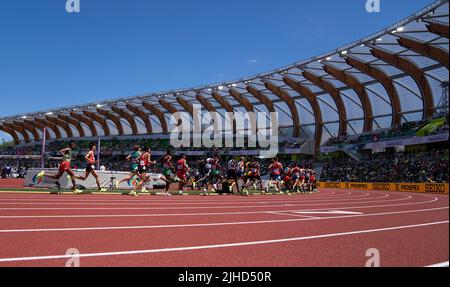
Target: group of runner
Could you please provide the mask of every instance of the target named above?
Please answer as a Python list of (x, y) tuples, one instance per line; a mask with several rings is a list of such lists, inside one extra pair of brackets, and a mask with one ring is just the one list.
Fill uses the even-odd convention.
[[(247, 159), (243, 156), (238, 160), (231, 157), (227, 159), (225, 166), (221, 166), (221, 159), (218, 153), (210, 154), (204, 159), (198, 161), (196, 168), (191, 169), (188, 165), (185, 153), (181, 154), (174, 163), (175, 158), (170, 150), (157, 161), (152, 160), (152, 155), (149, 148), (136, 145), (126, 160), (130, 162), (130, 174), (126, 178), (114, 182), (114, 188), (118, 189), (123, 182), (131, 182), (134, 188), (129, 194), (136, 197), (139, 191), (143, 190), (146, 182), (163, 180), (166, 185), (163, 195), (170, 196), (169, 190), (172, 184), (178, 183), (178, 194), (186, 193), (189, 186), (193, 189), (199, 188), (204, 196), (212, 192), (218, 192), (220, 183), (223, 191), (226, 187), (228, 193), (233, 193), (234, 189), (241, 195), (248, 196), (251, 187), (264, 195), (273, 187), (276, 192), (289, 194), (293, 192), (312, 192), (317, 191), (316, 182), (316, 176), (314, 170), (301, 167), (295, 164), (285, 167), (275, 157), (267, 168), (270, 173), (270, 179), (267, 185), (263, 187), (263, 181), (261, 177), (261, 166), (257, 157)], [(95, 158), (96, 144), (90, 144), (89, 151), (85, 156), (86, 164), (86, 171), (84, 176), (76, 176), (71, 167), (71, 163), (76, 143), (71, 143), (68, 147), (59, 151), (63, 158), (56, 175), (47, 174), (43, 171), (37, 174), (35, 178), (47, 177), (58, 181), (64, 173), (68, 173), (73, 185), (72, 191), (77, 194), (83, 192), (77, 189), (76, 180), (85, 181), (91, 174), (95, 179), (99, 191), (106, 191), (101, 186), (95, 166), (97, 162)], [(158, 163), (162, 163), (163, 170), (161, 174), (151, 172)]]

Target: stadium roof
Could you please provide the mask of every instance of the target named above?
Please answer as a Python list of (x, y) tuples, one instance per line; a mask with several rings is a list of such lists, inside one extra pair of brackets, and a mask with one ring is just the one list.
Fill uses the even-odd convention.
[(235, 111), (244, 112), (248, 111), (279, 112), (280, 133), (286, 137), (305, 138), (315, 138), (317, 147), (331, 136), (357, 134), (397, 126), (405, 122), (430, 118), (442, 108), (443, 83), (449, 81), (449, 0), (441, 0), (378, 33), (325, 54), (266, 73), (230, 82), (182, 90), (170, 91), (58, 109), (19, 115), (0, 119), (0, 130), (10, 134), (16, 143), (37, 141), (41, 139), (45, 127), (47, 139), (60, 139), (119, 135), (165, 134), (171, 130), (170, 115), (177, 111), (192, 111), (192, 104), (201, 104), (205, 110), (222, 113)]

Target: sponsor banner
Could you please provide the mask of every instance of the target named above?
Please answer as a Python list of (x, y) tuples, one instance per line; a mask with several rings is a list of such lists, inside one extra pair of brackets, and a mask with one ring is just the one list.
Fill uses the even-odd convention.
[(371, 190), (371, 183), (356, 183), (352, 182), (354, 183), (345, 183), (345, 187), (346, 189), (357, 190)]
[(396, 191), (407, 192), (423, 192), (421, 188), (421, 184), (405, 183), (399, 183), (401, 184), (396, 184), (396, 188), (395, 186)]
[(318, 185), (319, 188), (325, 188), (338, 189), (345, 188), (344, 183), (334, 182), (319, 182)]
[(431, 193), (449, 194), (449, 184), (419, 183), (368, 183), (346, 182), (319, 182), (319, 188), (342, 189), (356, 190), (377, 191), (387, 191), (408, 192)]
[(394, 184), (386, 183), (372, 183), (371, 186), (371, 190), (380, 191), (389, 191), (394, 190), (395, 186)]
[(448, 194), (449, 192), (449, 184), (424, 184), (424, 192), (427, 193), (437, 193)]

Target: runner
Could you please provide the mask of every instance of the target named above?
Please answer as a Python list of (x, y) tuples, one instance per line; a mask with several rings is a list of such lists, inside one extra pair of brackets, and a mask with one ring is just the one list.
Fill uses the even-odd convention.
[(78, 190), (76, 187), (76, 177), (74, 173), (71, 168), (71, 163), (73, 155), (73, 151), (76, 147), (76, 143), (72, 142), (71, 142), (68, 147), (61, 150), (58, 152), (63, 156), (63, 160), (59, 166), (58, 173), (55, 175), (50, 175), (45, 173), (45, 171), (42, 171), (36, 175), (36, 178), (41, 178), (48, 177), (57, 180), (59, 180), (65, 172), (68, 174), (72, 182), (73, 186), (72, 191), (76, 194), (82, 193), (82, 191)]
[(317, 187), (317, 183), (316, 174), (314, 170), (311, 170), (310, 182), (311, 186), (311, 191), (315, 193), (317, 193), (318, 192)]
[(164, 195), (167, 196), (172, 196), (169, 192), (170, 185), (173, 183), (174, 177), (174, 172), (173, 174), (174, 167), (172, 163), (173, 156), (171, 150), (167, 150), (166, 153), (161, 159), (163, 167), (163, 175), (161, 178), (166, 184)]
[(135, 145), (133, 149), (134, 150), (126, 159), (126, 160), (131, 162), (130, 167), (130, 176), (120, 181), (116, 181), (115, 186), (116, 189), (118, 189), (119, 185), (124, 182), (132, 180), (134, 178), (138, 177), (139, 170), (139, 159), (141, 156), (141, 149), (139, 145)]
[(186, 155), (184, 154), (183, 153), (180, 157), (180, 158), (177, 163), (177, 176), (179, 179), (179, 189), (178, 193), (179, 195), (183, 195), (183, 190), (187, 183), (188, 178), (187, 177), (187, 173), (189, 172), (189, 168), (186, 161)]
[(254, 157), (252, 161), (247, 165), (249, 170), (247, 174), (247, 180), (245, 185), (244, 186), (245, 191), (244, 192), (247, 196), (248, 194), (248, 187), (253, 184), (255, 188), (255, 190), (257, 185), (259, 182), (260, 187), (260, 191), (264, 196), (265, 192), (263, 188), (261, 176), (260, 171), (260, 165), (258, 161), (257, 157)]
[(151, 162), (151, 157), (150, 148), (146, 147), (144, 149), (144, 153), (142, 153), (139, 159), (138, 172), (140, 179), (139, 183), (138, 183), (130, 193), (129, 195), (132, 196), (138, 196), (137, 191), (142, 189), (145, 183), (149, 182), (151, 179), (147, 172), (148, 172), (150, 164), (151, 165), (156, 164), (156, 162), (152, 161)]
[(230, 159), (227, 162), (227, 176), (226, 176), (228, 181), (232, 181), (232, 184), (229, 185), (229, 189), (230, 193), (233, 193), (233, 186), (236, 186), (238, 193), (241, 194), (238, 183), (238, 177), (237, 172), (238, 166), (238, 162), (232, 158), (228, 158)]
[(208, 156), (204, 162), (204, 174), (202, 178), (195, 182), (195, 185), (199, 184), (203, 184), (202, 193), (205, 197), (208, 193), (209, 188), (209, 184), (213, 184), (212, 180), (213, 180), (212, 172), (212, 168), (214, 164), (214, 158), (210, 155), (212, 154), (208, 154)]
[(290, 189), (291, 191), (293, 186), (292, 175), (292, 169), (288, 166), (286, 166), (283, 171), (283, 180), (284, 190), (289, 191)]
[(212, 186), (213, 187), (212, 192), (217, 192), (218, 188), (218, 184), (223, 180), (223, 175), (222, 177), (221, 172), (220, 157), (218, 153), (215, 153), (214, 157), (212, 159), (211, 166), (211, 170), (210, 175)]
[(108, 190), (106, 189), (102, 189), (100, 184), (99, 177), (96, 171), (95, 166), (96, 161), (95, 157), (96, 145), (92, 143), (89, 147), (89, 152), (85, 155), (85, 159), (87, 162), (85, 174), (84, 176), (75, 176), (75, 178), (84, 181), (91, 175), (95, 178), (97, 186), (99, 191), (104, 192)]
[(283, 170), (283, 166), (278, 160), (278, 158), (274, 158), (268, 168), (268, 169), (270, 172), (270, 177), (269, 186), (271, 186), (273, 181), (274, 183), (275, 181), (275, 188), (276, 192), (280, 192), (280, 181), (282, 180), (281, 175), (281, 171)]
[[(244, 181), (245, 169), (246, 165), (245, 161), (245, 157), (241, 157), (240, 160), (237, 165), (237, 172), (238, 182), (236, 183), (237, 187), (239, 184), (239, 180), (242, 181), (242, 186), (243, 186), (245, 182)], [(243, 195), (242, 191), (241, 194), (242, 195)]]
[(293, 168), (292, 169), (292, 179), (293, 183), (292, 192), (296, 192), (299, 193), (301, 189), (303, 192), (304, 184), (304, 170), (299, 167), (297, 163), (295, 163)]

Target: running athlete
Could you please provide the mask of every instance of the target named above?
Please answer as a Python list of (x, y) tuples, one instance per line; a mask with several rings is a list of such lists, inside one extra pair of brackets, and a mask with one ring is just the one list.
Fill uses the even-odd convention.
[(265, 194), (263, 188), (260, 170), (260, 165), (256, 157), (254, 157), (252, 163), (251, 161), (248, 165), (249, 170), (250, 170), (248, 175), (247, 182), (244, 186), (246, 196), (247, 194), (248, 196), (248, 187), (253, 184), (256, 189), (256, 186), (259, 182), (261, 194)]
[(238, 162), (232, 158), (230, 158), (227, 162), (227, 180), (230, 181), (232, 180), (233, 182), (229, 187), (230, 192), (232, 193), (234, 184), (236, 186), (238, 193), (241, 193), (239, 189), (237, 172), (238, 164)]
[(85, 158), (87, 162), (85, 174), (84, 176), (75, 176), (75, 178), (84, 181), (92, 174), (96, 181), (97, 186), (99, 191), (104, 192), (106, 191), (106, 189), (102, 189), (100, 184), (99, 177), (96, 171), (95, 166), (96, 161), (95, 157), (96, 145), (92, 143), (89, 147), (89, 151), (85, 156)]
[(311, 173), (310, 180), (311, 188), (312, 192), (316, 192), (318, 191), (317, 188), (317, 182), (316, 175), (314, 170), (313, 169)]
[(177, 171), (177, 176), (179, 179), (179, 195), (183, 195), (183, 190), (187, 183), (188, 178), (187, 177), (187, 173), (189, 172), (189, 168), (186, 161), (186, 155), (184, 154), (182, 154), (177, 162), (177, 167), (176, 165)]
[[(239, 181), (240, 179), (243, 183), (242, 184), (246, 183), (244, 181), (245, 169), (246, 165), (245, 161), (245, 157), (241, 157), (239, 162), (237, 164), (237, 172), (238, 182), (237, 181), (236, 185), (239, 186)], [(241, 193), (242, 195), (242, 192)]]
[(289, 190), (291, 190), (293, 185), (292, 178), (292, 169), (288, 166), (286, 166), (283, 171), (283, 177), (284, 189), (288, 191)]
[(305, 172), (297, 165), (299, 164), (295, 163), (293, 168), (292, 169), (292, 176), (293, 184), (292, 191), (295, 192), (299, 192), (301, 188), (302, 190), (303, 188), (304, 180), (304, 176), (303, 172)]
[(164, 155), (161, 159), (163, 167), (163, 175), (161, 178), (166, 184), (164, 195), (168, 196), (172, 195), (169, 192), (170, 185), (172, 184), (174, 177), (174, 172), (173, 174), (174, 167), (172, 163), (173, 156), (171, 150), (167, 150), (166, 155)]
[(223, 179), (221, 172), (220, 157), (218, 153), (216, 153), (213, 158), (212, 160), (210, 176), (211, 177), (211, 181), (213, 188), (213, 192), (216, 192), (218, 189), (218, 183), (222, 181)]
[(304, 191), (307, 193), (311, 192), (313, 190), (310, 189), (311, 185), (310, 179), (311, 175), (311, 170), (307, 169), (305, 169), (305, 173), (304, 186)]
[(212, 168), (214, 164), (214, 158), (208, 154), (208, 156), (206, 160), (204, 162), (204, 175), (201, 179), (194, 183), (196, 184), (203, 183), (204, 187), (203, 185), (202, 192), (205, 197), (206, 196), (208, 192), (208, 189), (209, 183), (213, 184), (212, 182), (213, 178), (212, 173)]
[(280, 181), (282, 180), (281, 175), (281, 171), (283, 170), (283, 166), (278, 160), (278, 158), (274, 158), (268, 168), (268, 169), (270, 172), (270, 177), (269, 186), (271, 186), (273, 181), (275, 182), (275, 188), (278, 193), (280, 190)]
[(73, 155), (73, 151), (76, 147), (76, 143), (72, 142), (71, 142), (68, 147), (61, 150), (58, 152), (63, 156), (63, 160), (61, 163), (59, 167), (58, 172), (56, 175), (51, 175), (45, 174), (45, 171), (42, 171), (36, 175), (36, 178), (41, 178), (48, 177), (53, 179), (58, 180), (61, 178), (64, 173), (66, 173), (70, 176), (73, 186), (72, 190), (75, 194), (82, 193), (82, 191), (78, 190), (76, 187), (76, 180), (75, 182), (76, 177), (74, 173), (71, 168), (71, 163)]
[(198, 185), (199, 190), (203, 184), (204, 186), (204, 183), (200, 181), (205, 178), (206, 173), (205, 168), (205, 160), (199, 160), (197, 163), (197, 170), (195, 174), (194, 181), (192, 182), (193, 188), (194, 189), (198, 188), (197, 187), (197, 183), (201, 182), (200, 183), (199, 187)]
[(137, 196), (137, 191), (142, 189), (145, 183), (150, 181), (150, 177), (147, 173), (150, 165), (157, 163), (153, 161), (151, 161), (151, 157), (150, 148), (146, 147), (145, 147), (143, 152), (139, 158), (138, 171), (140, 179), (140, 181), (134, 188), (130, 193), (129, 195), (133, 196)]
[(131, 165), (130, 166), (130, 176), (120, 181), (116, 181), (115, 187), (118, 188), (121, 183), (128, 181), (132, 179), (137, 176), (138, 176), (139, 160), (141, 156), (141, 149), (139, 145), (135, 145), (133, 149), (134, 150), (125, 160), (130, 161)]

